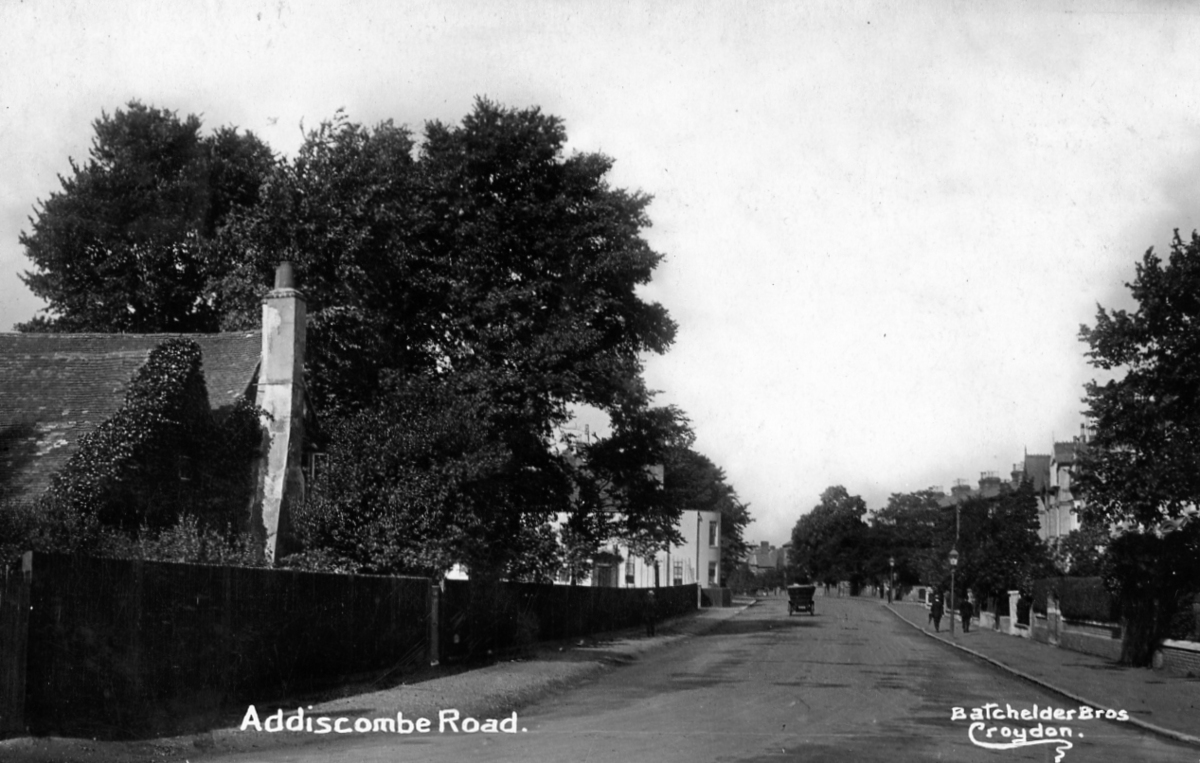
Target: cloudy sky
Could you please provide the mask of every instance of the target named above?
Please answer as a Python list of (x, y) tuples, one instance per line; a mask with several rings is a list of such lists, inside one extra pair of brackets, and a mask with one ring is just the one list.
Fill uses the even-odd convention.
[(1164, 251), (1174, 228), (1200, 227), (1200, 16), (1185, 3), (1009, 3), (559, 2), (59, 2), (2, 0), (0, 9), (0, 331), (32, 316), (40, 306), (17, 277), (29, 265), (17, 240), (37, 200), (56, 190), (71, 157), (86, 157), (93, 119), (132, 100), (251, 130), (284, 155), (298, 148), (303, 130), (343, 109), (357, 122), (391, 119), (419, 129), (426, 120), (459, 121), (479, 94), (513, 107), (536, 105), (564, 119), (573, 150), (605, 152), (616, 160), (612, 184), (653, 194), (651, 244), (667, 258), (644, 297), (665, 304), (681, 327), (674, 349), (647, 362), (648, 383), (691, 415), (699, 449), (721, 465), (756, 519), (747, 539), (781, 543), (826, 487), (840, 483), (878, 509), (891, 494), (1009, 471), (1013, 463), (1079, 431), (1082, 384), (1092, 376), (1076, 334), (1101, 305), (1124, 305), (1135, 261), (1150, 245)]

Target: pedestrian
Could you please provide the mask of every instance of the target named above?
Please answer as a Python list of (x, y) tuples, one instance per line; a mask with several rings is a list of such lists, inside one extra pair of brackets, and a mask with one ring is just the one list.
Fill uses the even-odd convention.
[(934, 624), (935, 632), (940, 632), (940, 623), (944, 613), (942, 597), (940, 592), (935, 592), (932, 598), (929, 616), (930, 621)]
[(656, 635), (657, 603), (654, 591), (650, 590), (646, 594), (643, 604), (643, 609), (642, 614), (647, 636), (652, 637)]
[(965, 635), (969, 630), (970, 621), (973, 615), (973, 605), (967, 597), (964, 597), (960, 606), (960, 612), (962, 624), (962, 631)]

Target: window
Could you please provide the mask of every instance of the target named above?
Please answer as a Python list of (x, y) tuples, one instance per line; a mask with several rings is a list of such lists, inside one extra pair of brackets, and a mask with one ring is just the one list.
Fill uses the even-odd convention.
[(625, 581), (627, 585), (633, 585), (635, 577), (634, 562), (632, 559), (626, 560), (625, 569)]
[(673, 564), (673, 573), (674, 585), (679, 586), (683, 585), (683, 565), (682, 561), (675, 561)]
[(711, 560), (708, 564), (708, 582), (710, 586), (715, 586), (718, 584), (717, 575), (717, 563)]
[(718, 545), (718, 523), (714, 521), (709, 521), (709, 546), (714, 547)]
[(327, 470), (327, 462), (328, 456), (324, 453), (311, 452), (305, 455), (302, 459), (302, 469), (306, 482), (309, 486), (313, 485)]

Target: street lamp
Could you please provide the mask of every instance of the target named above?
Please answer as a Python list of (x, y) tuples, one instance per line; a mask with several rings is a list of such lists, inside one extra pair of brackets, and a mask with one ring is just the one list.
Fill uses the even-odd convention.
[(957, 565), (959, 556), (956, 548), (952, 548), (949, 555), (949, 562), (951, 569), (951, 590), (949, 620), (950, 618), (950, 633), (953, 638), (954, 632), (955, 592), (955, 569)]
[(702, 597), (700, 575), (700, 549), (701, 535), (702, 515), (700, 511), (697, 511), (696, 551), (696, 561), (695, 574), (697, 589), (697, 609), (702, 609)]
[(894, 556), (889, 556), (889, 563), (890, 570), (889, 579), (889, 585), (888, 598), (890, 604), (893, 600), (894, 596), (895, 579), (894, 572), (895, 561)]

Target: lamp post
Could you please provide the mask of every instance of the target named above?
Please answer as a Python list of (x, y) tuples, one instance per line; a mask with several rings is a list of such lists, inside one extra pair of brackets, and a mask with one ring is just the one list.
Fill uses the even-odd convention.
[(700, 551), (702, 514), (697, 510), (696, 552), (696, 564), (695, 573), (697, 589), (697, 609), (702, 609), (702, 599), (700, 575)]
[(889, 577), (889, 585), (888, 598), (889, 604), (893, 601), (894, 595), (894, 588), (895, 580), (894, 571), (895, 561), (894, 556), (889, 556), (889, 563), (890, 570)]
[(951, 573), (950, 610), (949, 614), (950, 624), (950, 631), (952, 638), (954, 635), (955, 590), (955, 569), (957, 565), (959, 556), (956, 548), (952, 548), (949, 555), (949, 561), (951, 569)]

